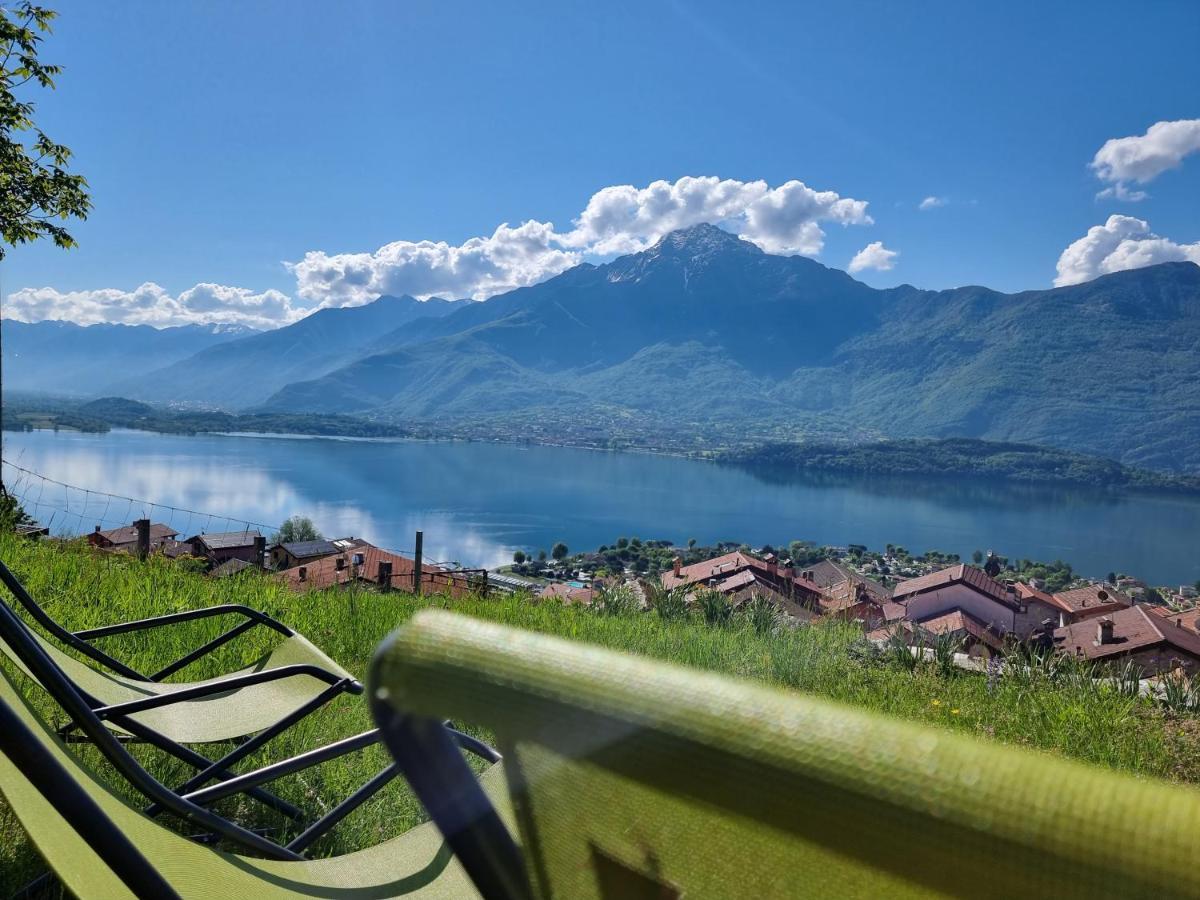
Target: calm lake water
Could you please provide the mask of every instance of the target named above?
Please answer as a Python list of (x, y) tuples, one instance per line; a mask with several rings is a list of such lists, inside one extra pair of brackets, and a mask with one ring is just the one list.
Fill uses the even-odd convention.
[(1101, 576), (1111, 570), (1129, 572), (1156, 583), (1190, 583), (1200, 577), (1200, 499), (954, 480), (807, 477), (650, 455), (502, 445), (228, 436), (173, 436), (121, 430), (103, 435), (43, 432), (5, 433), (5, 458), (69, 484), (212, 515), (175, 513), (43, 484), (6, 469), (4, 478), (30, 500), (41, 522), (84, 532), (98, 522), (124, 523), (144, 513), (186, 532), (228, 530), (225, 517), (273, 525), (294, 514), (309, 515), (327, 535), (356, 535), (393, 549), (410, 550), (415, 530), (424, 530), (426, 558), (490, 567), (510, 560), (514, 549), (548, 549), (560, 539), (574, 550), (593, 549), (622, 535), (706, 543), (727, 539), (756, 544), (804, 539), (826, 544), (862, 543), (879, 550), (890, 541), (915, 553), (935, 549), (963, 554), (990, 549), (1011, 557), (1066, 560), (1085, 574)]

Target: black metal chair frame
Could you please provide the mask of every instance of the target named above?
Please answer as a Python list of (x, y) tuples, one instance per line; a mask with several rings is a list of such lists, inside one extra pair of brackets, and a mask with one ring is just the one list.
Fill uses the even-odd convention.
[[(372, 713), (383, 740), (399, 768), (482, 896), (504, 900), (528, 900), (532, 895), (520, 849), (460, 752), (461, 736), (445, 722), (434, 718), (409, 714), (397, 709), (387, 696), (376, 691), (370, 697)], [(370, 684), (379, 685), (378, 670), (390, 639), (376, 653), (371, 666)]]
[[(361, 749), (381, 740), (378, 728), (239, 776), (226, 769), (345, 688), (348, 680), (315, 666), (299, 665), (224, 679), (161, 698), (155, 697), (109, 707), (98, 706), (65, 675), (7, 603), (0, 599), (0, 639), (4, 640), (68, 718), (134, 788), (151, 802), (145, 811), (152, 815), (169, 813), (201, 830), (203, 839), (223, 839), (273, 859), (303, 860), (302, 851), (402, 772), (398, 765), (391, 764), (284, 846), (269, 840), (263, 835), (228, 820), (205, 808), (220, 798), (242, 792), (299, 822), (305, 817), (300, 810), (261, 788), (263, 784)], [(330, 687), (304, 707), (242, 744), (221, 760), (213, 761), (128, 718), (133, 713), (167, 703), (269, 680), (273, 672), (275, 678), (304, 674), (326, 681)], [(128, 751), (117, 735), (104, 725), (108, 719), (141, 739), (193, 765), (200, 772), (175, 791), (153, 778)], [(454, 732), (462, 747), (492, 763), (500, 756), (490, 747), (465, 734)], [(1, 562), (0, 577), (18, 598), (29, 595)], [(203, 789), (199, 785), (215, 779), (219, 782)]]

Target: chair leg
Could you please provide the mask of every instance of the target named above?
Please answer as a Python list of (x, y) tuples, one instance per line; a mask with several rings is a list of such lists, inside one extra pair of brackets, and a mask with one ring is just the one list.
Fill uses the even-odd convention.
[[(129, 720), (123, 720), (118, 723), (144, 741), (194, 767), (200, 771), (213, 766), (213, 761), (187, 747), (164, 738), (156, 732)], [(301, 809), (266, 790), (255, 787), (244, 792), (257, 801), (295, 821), (301, 821), (306, 817)], [(235, 772), (221, 771), (218, 776), (222, 780), (235, 777)], [(153, 809), (157, 813), (156, 804), (147, 808), (147, 813)]]

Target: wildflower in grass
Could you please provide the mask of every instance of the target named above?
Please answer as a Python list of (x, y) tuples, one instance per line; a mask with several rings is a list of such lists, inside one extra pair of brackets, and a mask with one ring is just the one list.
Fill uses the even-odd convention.
[(951, 710), (951, 714), (954, 715), (960, 715), (961, 711), (960, 709), (956, 708), (952, 708)]
[(935, 698), (931, 700), (931, 705), (934, 707), (940, 707), (941, 703), (940, 699)]

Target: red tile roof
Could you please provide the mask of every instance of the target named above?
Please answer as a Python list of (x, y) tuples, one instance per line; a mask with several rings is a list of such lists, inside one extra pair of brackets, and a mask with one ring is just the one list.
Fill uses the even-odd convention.
[(675, 587), (702, 583), (707, 584), (710, 579), (722, 577), (751, 565), (752, 559), (744, 554), (737, 551), (712, 559), (682, 567), (678, 576), (672, 571), (665, 572), (662, 576), (663, 586), (669, 589)]
[(1006, 586), (986, 574), (983, 570), (962, 563), (945, 569), (899, 583), (893, 591), (893, 598), (899, 602), (904, 602), (916, 595), (945, 588), (957, 584), (965, 584), (1000, 603), (1013, 607), (1020, 606), (1014, 593), (1010, 593)]
[(1084, 587), (1057, 593), (1053, 595), (1061, 607), (1070, 613), (1091, 612), (1099, 609), (1114, 610), (1130, 606), (1131, 602), (1128, 597), (1110, 585), (1092, 584)]
[(557, 582), (548, 585), (540, 592), (539, 597), (557, 599), (564, 603), (579, 603), (590, 605), (594, 596), (593, 588), (577, 588), (562, 582)]
[[(1200, 661), (1200, 636), (1182, 624), (1170, 624), (1172, 620), (1149, 614), (1142, 605), (1119, 608), (1101, 619), (1091, 618), (1056, 629), (1054, 638), (1056, 646), (1064, 652), (1092, 659), (1110, 658), (1164, 644)], [(1113, 643), (1098, 644), (1098, 623), (1104, 619), (1111, 619), (1113, 624)]]
[(997, 650), (1003, 649), (1004, 645), (1003, 637), (991, 629), (986, 624), (963, 610), (956, 609), (921, 621), (914, 624), (935, 635), (961, 632)]

